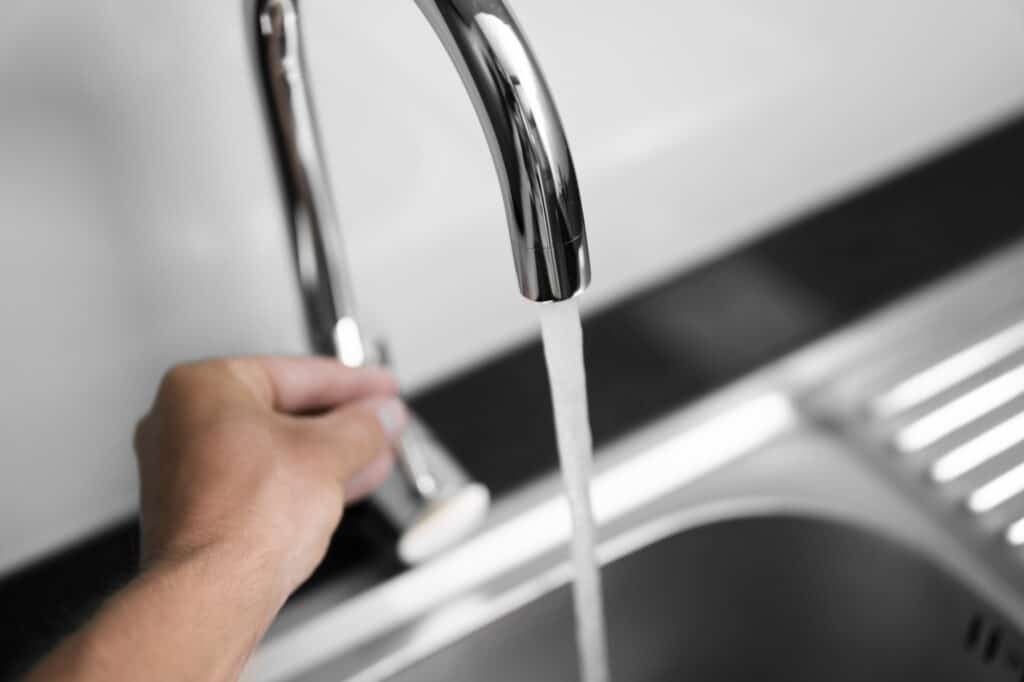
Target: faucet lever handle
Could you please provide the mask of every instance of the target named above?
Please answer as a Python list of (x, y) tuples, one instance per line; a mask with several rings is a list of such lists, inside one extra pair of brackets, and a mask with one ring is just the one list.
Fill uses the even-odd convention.
[(490, 503), (490, 495), (486, 486), (472, 480), (450, 455), (418, 417), (413, 415), (401, 442), (398, 465), (405, 469), (404, 476), (391, 476), (374, 496), (383, 512), (401, 532), (397, 550), (400, 558), (408, 564), (418, 564), (460, 541), (479, 527), (486, 517)]

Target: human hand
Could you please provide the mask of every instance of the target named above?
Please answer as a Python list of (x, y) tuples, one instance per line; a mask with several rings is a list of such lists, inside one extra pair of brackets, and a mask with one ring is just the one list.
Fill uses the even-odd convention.
[(166, 373), (151, 411), (140, 421), (135, 440), (141, 483), (143, 567), (202, 557), (224, 566), (234, 565), (238, 580), (260, 575), (260, 589), (268, 589), (280, 603), (310, 575), (323, 557), (347, 502), (360, 498), (385, 479), (393, 463), (393, 446), (408, 417), (391, 374), (379, 369), (350, 369), (330, 358), (254, 357), (205, 361), (178, 366)]

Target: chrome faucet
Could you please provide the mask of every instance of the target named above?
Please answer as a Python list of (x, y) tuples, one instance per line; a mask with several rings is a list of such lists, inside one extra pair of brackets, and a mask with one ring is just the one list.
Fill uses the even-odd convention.
[[(589, 255), (577, 179), (565, 133), (546, 82), (515, 18), (502, 0), (416, 0), (419, 7), (443, 43), (468, 89), (489, 144), (503, 194), (519, 290), (529, 300), (544, 302), (567, 300), (582, 291), (590, 280)], [(298, 0), (258, 0), (257, 14), (260, 56), (284, 174), (299, 278), (314, 348), (352, 367), (385, 361), (377, 346), (367, 340), (360, 325), (342, 243), (342, 236), (322, 155), (302, 49)], [(421, 560), (471, 530), (487, 509), (487, 493), (481, 485), (472, 483), (416, 419), (401, 445), (399, 461), (405, 484), (390, 483), (376, 496), (383, 509), (403, 530), (399, 552), (409, 561)]]

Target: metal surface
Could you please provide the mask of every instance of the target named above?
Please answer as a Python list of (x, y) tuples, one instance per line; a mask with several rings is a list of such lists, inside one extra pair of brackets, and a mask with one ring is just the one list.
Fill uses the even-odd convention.
[(1024, 410), (1018, 366), (1024, 358), (1024, 340), (1021, 336), (1024, 296), (1018, 282), (1024, 262), (1024, 244), (1018, 244), (937, 286), (918, 294), (846, 332), (793, 359), (779, 369), (810, 414), (862, 453), (863, 460), (939, 523), (1018, 595), (1024, 593), (1021, 546), (1024, 542), (1024, 450), (1021, 446), (1021, 414)]
[(524, 297), (536, 301), (556, 301), (570, 299), (589, 284), (590, 266), (585, 227), (576, 174), (565, 133), (547, 85), (533, 53), (509, 8), (500, 0), (416, 0), (447, 49), (471, 97), (488, 140), (502, 190), (520, 290)]
[[(603, 571), (613, 678), (630, 682), (701, 680), (817, 682), (926, 680), (930, 682), (1003, 681), (1021, 673), (1022, 641), (969, 590), (926, 558), (882, 536), (846, 523), (798, 514), (761, 514), (723, 519), (677, 532), (608, 564)], [(570, 590), (563, 586), (514, 610), (491, 624), (389, 678), (395, 682), (577, 680), (576, 650), (570, 637), (573, 616)], [(308, 682), (336, 682), (339, 678), (328, 669), (305, 678)], [(995, 632), (999, 642), (990, 654), (986, 642)], [(378, 679), (373, 673), (357, 676), (358, 680)], [(1006, 662), (1017, 660), (1015, 671)]]
[(398, 556), (407, 564), (416, 564), (428, 559), (471, 534), (484, 521), (490, 502), (490, 493), (485, 486), (472, 480), (419, 419), (412, 417), (403, 436), (399, 457), (400, 475), (392, 475), (374, 494), (374, 498), (387, 518), (398, 528), (403, 529), (397, 547)]
[(360, 366), (370, 358), (371, 348), (359, 326), (355, 300), (343, 247), (341, 227), (337, 217), (330, 183), (322, 156), (313, 103), (306, 75), (298, 9), (295, 0), (262, 0), (258, 12), (259, 47), (265, 85), (268, 92), (291, 218), (299, 281), (305, 302), (314, 345), (319, 352), (336, 354), (346, 366)]
[[(906, 457), (924, 456), (880, 449), (880, 432), (869, 424), (880, 396), (985, 338), (998, 338), (1024, 314), (1024, 295), (1014, 285), (1024, 264), (1024, 246), (1020, 246), (815, 344), (601, 452), (594, 489), (595, 511), (601, 530), (600, 554), (611, 575), (630, 574), (629, 579), (609, 578), (609, 603), (649, 604), (620, 615), (646, 635), (630, 641), (630, 633), (617, 633), (634, 648), (615, 657), (634, 679), (657, 679), (656, 667), (676, 665), (687, 652), (684, 639), (670, 647), (656, 634), (709, 623), (739, 649), (722, 649), (696, 634), (696, 654), (710, 656), (701, 678), (745, 679), (720, 656), (754, 656), (774, 666), (773, 647), (806, 644), (806, 661), (789, 655), (781, 678), (800, 680), (819, 673), (812, 644), (841, 657), (840, 643), (869, 643), (893, 621), (901, 624), (894, 642), (859, 657), (869, 665), (887, 666), (908, 654), (910, 669), (948, 679), (928, 666), (939, 659), (964, 679), (1015, 679), (1021, 675), (1021, 653), (1011, 632), (1024, 626), (1024, 586), (1017, 549), (1003, 541), (1024, 543), (1024, 524), (1011, 514), (994, 530), (964, 511), (963, 500), (929, 484), (923, 459), (910, 471)], [(536, 679), (560, 679), (573, 654), (552, 635), (534, 639), (529, 633), (561, 631), (568, 573), (563, 551), (569, 524), (554, 476), (501, 502), (482, 532), (459, 549), (284, 630), (273, 630), (247, 673), (253, 680), (342, 680), (433, 679), (438, 670), (471, 671), (486, 663), (498, 675), (536, 665)], [(1013, 365), (1013, 353), (1002, 352), (1000, 360), (976, 362), (961, 377), (970, 388), (982, 385)], [(956, 397), (958, 381), (905, 403), (915, 416)], [(726, 597), (747, 584), (758, 586), (741, 603), (730, 601), (714, 609), (693, 592), (694, 585)], [(792, 576), (790, 599), (772, 593), (779, 564)], [(821, 587), (821, 611), (809, 609), (801, 589)], [(848, 665), (816, 679), (844, 679)], [(777, 641), (775, 631), (793, 633), (797, 644)], [(534, 645), (547, 654), (524, 657), (522, 647)], [(795, 520), (777, 525), (766, 518), (781, 516)], [(715, 557), (716, 545), (733, 549)], [(745, 628), (747, 610), (755, 627)]]
[[(864, 442), (867, 449), (880, 452), (898, 470), (902, 470), (920, 482), (923, 494), (930, 496), (954, 514), (965, 510), (983, 535), (1000, 534), (1011, 547), (1022, 544), (1021, 530), (1024, 526), (1024, 395), (1024, 323), (1011, 318), (1007, 326), (979, 339), (968, 331), (963, 347), (956, 347), (956, 339), (949, 339), (949, 355), (918, 369), (913, 358), (838, 399), (831, 394), (842, 391), (841, 387), (827, 387), (820, 399), (829, 415), (843, 429)], [(922, 329), (917, 334), (927, 335), (934, 330)]]
[[(276, 135), (291, 217), (296, 264), (313, 347), (317, 352), (333, 355), (349, 367), (386, 363), (386, 354), (379, 345), (372, 342), (361, 327), (331, 187), (322, 154), (312, 98), (305, 70), (298, 6), (294, 0), (262, 0), (257, 14), (261, 59)], [(389, 518), (406, 533), (413, 531), (439, 508), (470, 487), (486, 502), (486, 489), (468, 480), (459, 466), (414, 418), (414, 426), (404, 434), (398, 449), (398, 472), (373, 497)], [(460, 538), (448, 532), (442, 536), (451, 543)], [(462, 533), (472, 530), (473, 523), (461, 524)]]
[(871, 401), (870, 408), (874, 416), (881, 418), (890, 417), (913, 408), (989, 368), (999, 362), (1024, 349), (1024, 320), (1004, 330), (953, 354), (903, 380)]

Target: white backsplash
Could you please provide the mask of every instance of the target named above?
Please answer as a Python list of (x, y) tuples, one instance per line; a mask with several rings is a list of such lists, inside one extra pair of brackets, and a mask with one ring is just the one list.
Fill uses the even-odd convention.
[[(132, 512), (136, 494), (130, 443), (133, 423), (148, 404), (163, 368), (179, 360), (224, 353), (301, 352), (303, 335), (279, 188), (252, 52), (250, 1), (14, 2), (0, 27), (0, 349), (0, 572)], [(720, 251), (787, 217), (995, 121), (1024, 104), (1024, 10), (1002, 0), (944, 3), (927, 0), (686, 0), (562, 0), (513, 1), (546, 71), (574, 148), (592, 245), (594, 284), (583, 305), (599, 305)], [(411, 0), (305, 0), (303, 9), (320, 118), (360, 297), (373, 326), (388, 335), (404, 383), (422, 387), (536, 332), (534, 311), (517, 295), (498, 189), (482, 134), (452, 67)]]

